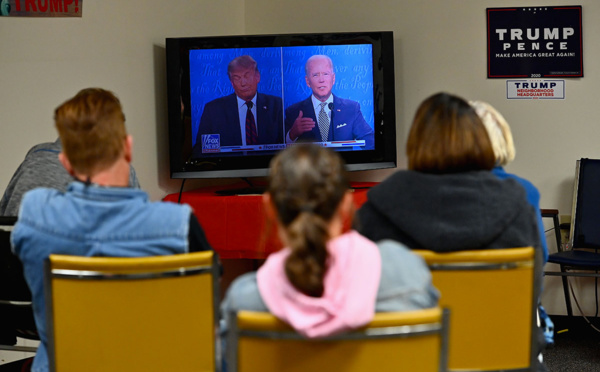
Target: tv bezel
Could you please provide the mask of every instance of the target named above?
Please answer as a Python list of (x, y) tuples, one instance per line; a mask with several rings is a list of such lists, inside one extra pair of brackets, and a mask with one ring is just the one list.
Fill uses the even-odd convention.
[[(189, 83), (189, 61), (184, 60), (191, 49), (215, 49), (238, 48), (335, 45), (371, 44), (373, 48), (373, 90), (375, 150), (339, 151), (349, 171), (360, 171), (393, 168), (397, 167), (396, 142), (395, 82), (393, 39), (393, 31), (369, 31), (365, 32), (308, 33), (273, 35), (242, 35), (199, 37), (178, 37), (166, 38), (167, 95), (169, 138), (170, 177), (174, 179), (191, 179), (263, 177), (267, 175), (270, 161), (275, 153), (253, 156), (183, 159), (186, 126), (181, 110), (182, 100), (186, 108), (191, 106), (189, 88), (185, 83)], [(211, 164), (209, 169), (201, 169), (205, 163)]]

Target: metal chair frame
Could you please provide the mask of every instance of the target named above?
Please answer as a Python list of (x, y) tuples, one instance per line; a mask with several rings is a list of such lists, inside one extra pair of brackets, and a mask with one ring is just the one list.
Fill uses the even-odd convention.
[[(460, 259), (462, 254), (471, 255), (469, 254), (496, 255), (500, 250), (491, 250), (471, 251), (466, 251), (443, 253), (439, 253), (423, 250), (415, 250), (416, 253), (424, 257), (434, 277), (434, 285), (436, 285), (435, 274), (436, 271), (478, 271), (501, 270), (512, 270), (527, 267), (533, 267), (531, 308), (529, 316), (531, 325), (530, 334), (530, 347), (529, 366), (522, 368), (492, 370), (488, 368), (484, 369), (478, 369), (469, 367), (468, 370), (474, 372), (482, 371), (491, 372), (531, 372), (535, 370), (538, 355), (534, 352), (537, 348), (537, 340), (536, 336), (537, 326), (537, 311), (538, 301), (537, 297), (540, 293), (541, 280), (536, 280), (536, 277), (541, 277), (541, 267), (535, 263), (542, 260), (538, 257), (540, 253), (534, 251), (534, 257), (525, 260), (504, 262), (501, 256), (495, 257), (487, 262), (479, 262), (466, 259)], [(453, 366), (450, 360), (449, 371), (463, 371), (462, 367)], [(505, 250), (529, 250), (534, 248), (528, 247), (526, 248), (508, 248)], [(454, 255), (452, 259), (447, 261), (440, 259), (445, 255)], [(451, 324), (452, 328), (451, 332), (456, 332), (460, 333), (455, 324)], [(450, 345), (450, 358), (452, 355), (452, 345)], [(493, 332), (488, 332), (490, 337), (494, 337)], [(465, 291), (468, 291), (468, 284), (465, 284)], [(449, 304), (442, 303), (442, 306), (448, 306)], [(442, 301), (444, 296), (443, 288), (442, 290)], [(437, 262), (441, 260), (444, 262)]]
[[(218, 257), (216, 253), (212, 252), (212, 264), (208, 265), (180, 267), (173, 269), (158, 269), (148, 266), (147, 271), (131, 273), (125, 271), (117, 273), (109, 271), (58, 269), (52, 267), (52, 258), (57, 255), (51, 255), (45, 264), (45, 284), (46, 310), (48, 341), (48, 355), (50, 371), (56, 371), (55, 348), (55, 333), (53, 297), (53, 279), (65, 279), (79, 281), (135, 281), (203, 275), (208, 274), (212, 275), (213, 316), (215, 333), (214, 350), (214, 361), (215, 371), (220, 372), (221, 368), (221, 343), (217, 333), (219, 322), (218, 316), (219, 302), (219, 268)], [(133, 260), (137, 258), (109, 257), (82, 257), (91, 263), (96, 259), (100, 260), (104, 259), (119, 260), (123, 263), (127, 260)], [(154, 259), (156, 263), (163, 257), (175, 257), (173, 256), (154, 256), (150, 257), (141, 257), (147, 259)], [(198, 254), (207, 252), (190, 253), (190, 255)]]
[(247, 337), (274, 340), (300, 340), (306, 342), (341, 342), (361, 340), (368, 340), (398, 338), (407, 338), (416, 337), (434, 334), (439, 334), (441, 339), (439, 370), (440, 372), (447, 371), (448, 337), (449, 331), (450, 311), (447, 309), (442, 309), (441, 322), (433, 323), (418, 324), (369, 328), (369, 324), (364, 328), (341, 334), (321, 338), (309, 339), (299, 334), (289, 327), (285, 330), (264, 330), (258, 331), (254, 330), (240, 329), (237, 324), (237, 312), (233, 311), (228, 316), (229, 329), (227, 335), (227, 342), (226, 359), (228, 364), (227, 369), (232, 372), (238, 372), (238, 342), (241, 337)]
[(588, 159), (577, 160), (572, 207), (570, 232), (568, 245), (569, 249), (564, 249), (561, 243), (560, 230), (560, 225), (558, 219), (558, 210), (542, 210), (542, 216), (552, 218), (554, 226), (557, 242), (557, 252), (549, 255), (548, 263), (559, 264), (560, 271), (544, 271), (544, 275), (549, 276), (561, 276), (566, 307), (568, 316), (573, 316), (569, 287), (568, 277), (589, 277), (600, 278), (600, 254), (598, 249), (600, 242), (595, 242), (596, 247), (587, 247), (576, 239), (580, 226), (578, 213), (581, 213), (582, 203), (587, 202), (581, 199), (580, 190), (582, 186), (582, 162), (600, 162), (600, 160)]

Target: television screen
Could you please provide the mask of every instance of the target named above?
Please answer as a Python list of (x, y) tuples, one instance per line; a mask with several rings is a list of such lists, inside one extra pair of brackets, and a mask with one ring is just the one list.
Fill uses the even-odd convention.
[(344, 33), (242, 36), (166, 38), (170, 158), (171, 178), (253, 177), (266, 175), (270, 160), (278, 151), (297, 143), (308, 142), (340, 152), (350, 171), (396, 167), (396, 152), (393, 38), (392, 32)]
[(600, 159), (593, 159), (583, 158), (577, 161), (577, 172), (575, 178), (575, 187), (574, 192), (572, 217), (571, 246), (574, 248), (600, 248), (600, 229), (598, 229), (600, 222), (600, 194), (598, 191), (600, 188)]

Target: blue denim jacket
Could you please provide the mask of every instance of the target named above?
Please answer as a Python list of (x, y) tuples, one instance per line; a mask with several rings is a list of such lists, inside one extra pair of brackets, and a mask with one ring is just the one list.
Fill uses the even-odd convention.
[(21, 204), (18, 220), (11, 235), (11, 240), (14, 252), (22, 261), (26, 280), (31, 290), (36, 324), (41, 340), (32, 368), (33, 372), (48, 372), (46, 321), (43, 282), (43, 268), (44, 262), (50, 254), (60, 254), (90, 256), (145, 256), (184, 253), (188, 251), (188, 239), (189, 221), (191, 210), (189, 206), (160, 202), (150, 202), (146, 193), (142, 190), (129, 188), (111, 188), (72, 182), (65, 193), (52, 189), (37, 189), (26, 193)]

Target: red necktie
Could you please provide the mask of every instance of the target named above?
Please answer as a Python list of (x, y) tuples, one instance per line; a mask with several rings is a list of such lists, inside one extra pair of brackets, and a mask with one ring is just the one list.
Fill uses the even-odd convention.
[(247, 108), (246, 121), (245, 125), (246, 137), (246, 145), (254, 145), (258, 144), (258, 136), (254, 116), (252, 112), (253, 102), (251, 101), (246, 101)]

